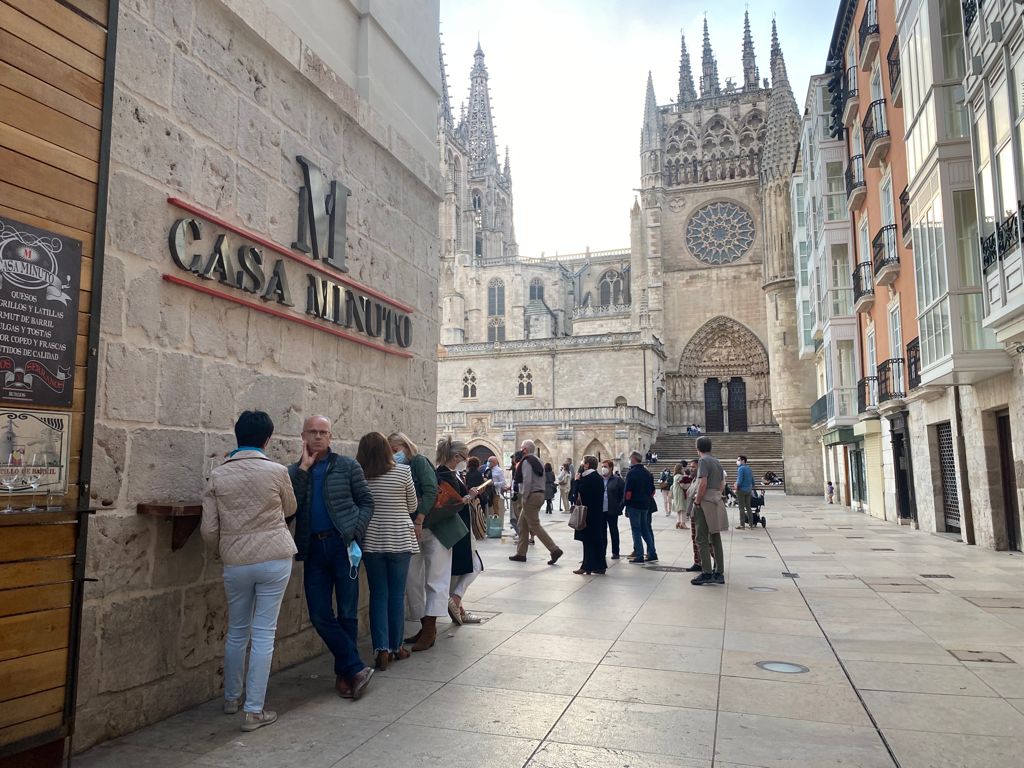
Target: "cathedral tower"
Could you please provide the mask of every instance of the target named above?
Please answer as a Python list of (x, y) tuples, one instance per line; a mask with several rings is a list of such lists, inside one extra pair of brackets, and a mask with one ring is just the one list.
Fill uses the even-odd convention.
[(821, 493), (822, 472), (820, 444), (811, 428), (809, 404), (816, 399), (814, 360), (800, 360), (797, 315), (796, 286), (794, 272), (792, 218), (790, 189), (794, 159), (799, 145), (800, 116), (789, 82), (775, 22), (773, 20), (771, 56), (772, 89), (769, 104), (766, 146), (761, 167), (761, 197), (764, 226), (764, 290), (767, 309), (769, 354), (772, 368), (771, 387), (774, 416), (783, 433), (787, 492), (812, 495)]

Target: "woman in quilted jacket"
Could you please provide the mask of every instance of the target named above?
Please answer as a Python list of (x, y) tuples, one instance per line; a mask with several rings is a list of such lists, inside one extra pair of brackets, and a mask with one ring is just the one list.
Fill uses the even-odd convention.
[[(252, 731), (276, 721), (277, 713), (263, 709), (274, 647), (274, 641), (279, 612), (290, 576), (296, 546), (284, 520), (296, 512), (296, 501), (287, 469), (266, 456), (264, 450), (273, 432), (273, 423), (268, 414), (260, 411), (244, 411), (234, 427), (238, 445), (222, 465), (212, 470), (204, 495), (201, 531), (204, 540), (215, 547), (223, 564), (223, 577), (228, 606), (228, 628), (225, 644), (224, 681), (224, 713), (235, 714), (243, 704), (243, 675), (245, 692), (243, 731)], [(251, 639), (247, 672), (245, 672), (245, 650)]]

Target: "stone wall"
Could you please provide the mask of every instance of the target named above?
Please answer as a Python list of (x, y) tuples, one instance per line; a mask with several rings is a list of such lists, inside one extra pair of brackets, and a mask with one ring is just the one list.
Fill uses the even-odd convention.
[[(280, 462), (295, 460), (303, 417), (323, 413), (334, 421), (335, 449), (349, 454), (366, 431), (399, 429), (428, 444), (435, 434), (439, 188), (436, 151), (424, 156), (349, 83), (352, 73), (335, 73), (316, 52), (322, 41), (308, 44), (259, 0), (149, 2), (121, 3), (113, 116), (107, 238), (91, 502), (100, 508), (91, 527), (86, 588), (76, 749), (119, 735), (216, 695), (222, 686), (222, 646), (226, 623), (220, 564), (195, 533), (180, 551), (170, 551), (170, 522), (137, 516), (136, 504), (197, 502), (203, 489), (205, 457), (219, 457), (235, 445), (231, 428), (239, 411), (252, 407), (269, 411), (277, 428), (268, 452)], [(295, 238), (301, 172), (295, 155), (305, 155), (352, 190), (348, 206), (347, 254), (350, 277), (414, 308), (415, 331), (407, 359), (168, 283), (164, 273), (192, 278), (171, 263), (167, 246), (169, 225), (181, 214), (166, 201), (172, 195), (287, 247)], [(282, 607), (274, 666), (290, 665), (322, 651), (322, 644), (308, 624), (297, 564)], [(436, 68), (437, 3), (408, 2), (421, 22), (429, 5), (435, 22), (422, 24), (417, 44), (429, 47)], [(390, 49), (399, 69), (409, 63), (397, 43)], [(301, 312), (306, 288), (301, 282), (291, 285)], [(433, 135), (435, 112), (418, 129)], [(435, 71), (417, 81), (420, 85), (438, 81)], [(385, 14), (406, 3), (389, 2)], [(352, 23), (369, 24), (365, 13)]]

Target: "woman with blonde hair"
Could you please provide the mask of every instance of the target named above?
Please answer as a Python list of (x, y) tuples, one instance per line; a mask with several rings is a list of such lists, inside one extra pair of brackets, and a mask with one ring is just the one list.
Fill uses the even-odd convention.
[[(434, 469), (429, 460), (419, 452), (417, 445), (404, 433), (396, 432), (389, 435), (388, 439), (395, 463), (409, 466), (418, 502), (415, 512), (411, 515), (420, 550), (411, 557), (406, 586), (406, 614), (409, 619), (421, 621), (421, 630), (404, 640), (415, 651), (425, 650), (433, 645), (433, 639), (420, 643), (428, 615), (435, 620), (447, 614), (448, 591), (447, 587), (451, 563), (450, 551), (445, 549), (425, 526), (427, 516), (433, 508), (437, 495), (437, 482)], [(444, 581), (443, 597), (436, 593), (436, 587)]]
[(402, 646), (404, 626), (404, 604), (407, 578), (411, 556), (419, 550), (414, 524), (411, 518), (416, 512), (418, 500), (409, 465), (396, 463), (387, 437), (377, 431), (364, 435), (359, 442), (356, 459), (362, 468), (374, 500), (374, 510), (362, 542), (363, 556), (370, 591), (369, 604), (370, 627), (377, 669), (386, 671), (390, 661), (408, 658), (411, 653)]
[(684, 482), (684, 468), (682, 463), (677, 463), (674, 468), (671, 484), (671, 506), (677, 516), (676, 529), (685, 529), (688, 527), (686, 523), (686, 486)]

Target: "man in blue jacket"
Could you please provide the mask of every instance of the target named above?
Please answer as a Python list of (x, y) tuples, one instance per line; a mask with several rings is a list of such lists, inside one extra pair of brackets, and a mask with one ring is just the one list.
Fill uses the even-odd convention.
[(751, 496), (754, 484), (753, 474), (745, 455), (739, 455), (736, 461), (738, 469), (735, 491), (740, 512), (740, 524), (737, 529), (745, 529), (748, 525), (751, 529), (755, 527), (751, 509)]
[[(364, 693), (373, 672), (360, 658), (357, 648), (358, 624), (358, 564), (350, 562), (350, 547), (361, 541), (373, 512), (373, 499), (360, 464), (331, 450), (331, 423), (325, 416), (311, 416), (303, 424), (303, 451), (300, 461), (288, 467), (297, 503), (295, 534), (297, 550), (296, 559), (304, 562), (304, 588), (310, 621), (333, 655), (337, 692), (341, 697), (357, 699)], [(334, 612), (335, 592), (339, 615)]]
[[(651, 507), (657, 503), (654, 499), (655, 486), (653, 477), (643, 464), (644, 456), (637, 451), (630, 453), (631, 467), (626, 475), (623, 496), (627, 516), (630, 522), (634, 548), (630, 563), (658, 562), (651, 523)], [(643, 556), (645, 543), (647, 548), (647, 557)]]

